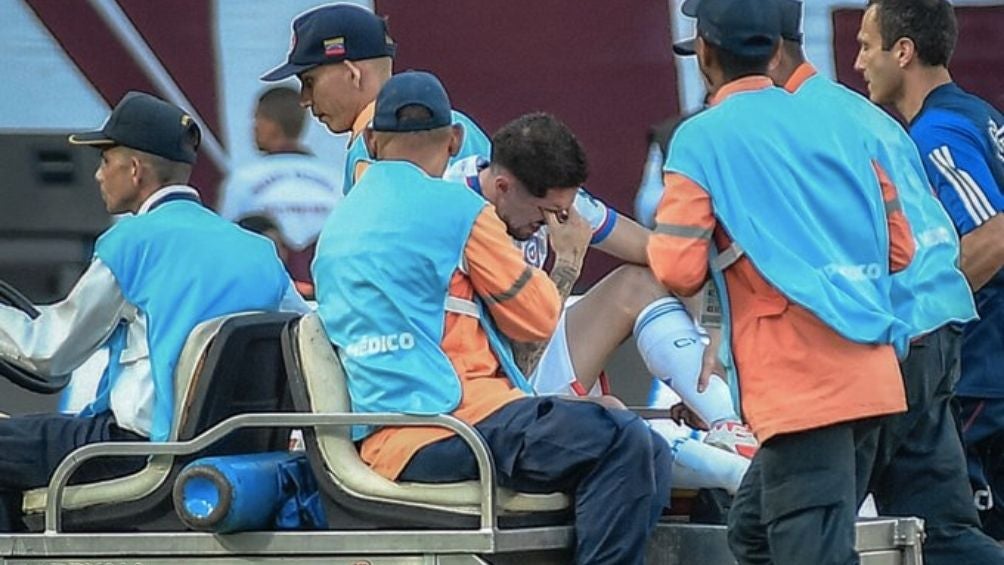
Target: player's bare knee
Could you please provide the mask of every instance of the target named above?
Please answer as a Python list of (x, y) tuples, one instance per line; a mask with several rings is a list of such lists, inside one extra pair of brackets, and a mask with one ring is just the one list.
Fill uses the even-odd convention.
[(637, 316), (643, 309), (654, 301), (668, 295), (667, 291), (655, 278), (651, 271), (647, 267), (638, 265), (621, 265), (610, 276), (616, 277), (617, 285), (618, 302), (623, 308), (627, 309), (632, 316)]

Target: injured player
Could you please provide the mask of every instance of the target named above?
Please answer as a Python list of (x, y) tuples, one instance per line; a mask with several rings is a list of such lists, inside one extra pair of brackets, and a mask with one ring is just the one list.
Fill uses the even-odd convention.
[[(676, 453), (674, 484), (677, 488), (722, 488), (734, 492), (758, 444), (736, 413), (726, 381), (713, 376), (702, 393), (697, 391), (706, 340), (681, 302), (668, 294), (648, 270), (645, 250), (650, 231), (611, 209), (580, 187), (588, 175), (584, 151), (572, 132), (552, 115), (536, 113), (525, 115), (502, 127), (493, 137), (491, 162), (485, 157), (469, 157), (450, 166), (443, 178), (462, 182), (492, 203), (527, 263), (542, 268), (550, 251), (555, 255), (550, 274), (565, 301), (564, 313), (552, 338), (549, 342), (514, 344), (516, 359), (539, 393), (599, 397), (608, 393), (601, 371), (616, 348), (633, 333), (641, 355), (651, 373), (671, 387), (698, 416), (710, 425), (702, 443), (692, 431), (669, 420), (653, 422), (653, 427), (665, 436)], [(581, 296), (569, 297), (579, 275), (584, 257), (590, 245), (626, 262)], [(500, 302), (507, 299), (507, 292), (492, 298)]]

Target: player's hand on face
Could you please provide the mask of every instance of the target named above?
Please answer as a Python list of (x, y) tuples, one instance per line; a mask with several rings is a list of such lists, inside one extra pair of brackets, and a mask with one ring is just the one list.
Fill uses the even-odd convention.
[(558, 258), (581, 259), (585, 254), (592, 236), (592, 228), (573, 207), (568, 210), (563, 219), (556, 212), (542, 210), (548, 229), (550, 246)]

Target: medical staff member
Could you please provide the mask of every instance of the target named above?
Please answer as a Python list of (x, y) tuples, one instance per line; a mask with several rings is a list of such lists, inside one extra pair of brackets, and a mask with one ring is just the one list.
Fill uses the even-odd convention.
[[(286, 63), (261, 76), (262, 81), (280, 81), (295, 75), (301, 83), (301, 104), (310, 109), (316, 119), (322, 123), (333, 133), (350, 133), (342, 189), (347, 195), (373, 160), (361, 135), (373, 118), (375, 98), (382, 86), (391, 76), (397, 46), (389, 34), (386, 21), (368, 9), (353, 4), (339, 3), (315, 8), (300, 15), (293, 21), (291, 46)], [(452, 119), (462, 132), (461, 147), (454, 159), (490, 153), (490, 142), (482, 130), (468, 116), (453, 110)]]
[(678, 54), (694, 54), (714, 94), (709, 108), (680, 125), (665, 164), (665, 189), (648, 255), (655, 274), (672, 292), (686, 296), (699, 291), (711, 272), (721, 293), (726, 323), (722, 333), (737, 377), (743, 416), (762, 444), (737, 494), (729, 518), (729, 545), (740, 564), (857, 563), (855, 536), (858, 478), (870, 474), (872, 455), (856, 448), (877, 435), (876, 417), (904, 411), (906, 398), (893, 344), (906, 329), (892, 308), (890, 275), (908, 265), (913, 255), (912, 233), (897, 205), (897, 193), (876, 161), (843, 150), (845, 144), (859, 144), (859, 130), (820, 102), (775, 88), (766, 72), (779, 55), (781, 18), (777, 4), (753, 0), (687, 0), (682, 13), (697, 17), (697, 37), (673, 47)]
[[(534, 397), (509, 348), (507, 340), (536, 341), (546, 339), (555, 328), (560, 309), (557, 291), (544, 272), (525, 264), (494, 211), (483, 198), (461, 184), (440, 179), (450, 157), (460, 149), (460, 130), (452, 124), (449, 99), (439, 80), (429, 73), (411, 72), (395, 75), (381, 89), (365, 140), (376, 159), (358, 185), (334, 211), (322, 233), (314, 266), (320, 315), (329, 338), (342, 354), (353, 411), (451, 415), (477, 428), (492, 452), (500, 485), (518, 490), (575, 494), (576, 563), (643, 563), (646, 543), (667, 500), (671, 459), (668, 446), (640, 418), (625, 410), (610, 410), (597, 403), (553, 397)], [(364, 461), (385, 478), (416, 482), (446, 482), (476, 479), (477, 467), (473, 454), (461, 439), (444, 429), (388, 426), (353, 430)]]
[[(223, 219), (201, 204), (196, 190), (187, 184), (200, 142), (200, 129), (188, 112), (148, 94), (131, 91), (118, 103), (100, 130), (71, 136), (70, 143), (90, 145), (101, 150), (101, 161), (95, 176), (109, 214), (128, 214), (98, 238), (92, 263), (63, 302), (39, 307), (40, 315), (34, 319), (17, 309), (0, 305), (0, 358), (42, 375), (65, 374), (75, 369), (100, 348), (108, 348), (109, 360), (93, 401), (77, 415), (52, 413), (0, 419), (0, 531), (16, 531), (24, 528), (20, 518), (21, 491), (46, 485), (54, 469), (68, 453), (83, 445), (105, 441), (166, 440), (170, 431), (174, 409), (174, 370), (187, 336), (196, 325), (214, 317), (250, 310), (306, 309), (269, 240), (250, 233)], [(108, 477), (126, 470), (106, 465), (92, 468), (94, 475)]]

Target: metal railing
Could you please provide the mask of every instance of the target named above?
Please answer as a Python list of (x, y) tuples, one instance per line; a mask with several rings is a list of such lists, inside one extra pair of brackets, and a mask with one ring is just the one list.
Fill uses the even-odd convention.
[(45, 534), (58, 534), (62, 526), (62, 500), (67, 482), (78, 467), (87, 461), (98, 457), (159, 455), (178, 456), (194, 454), (208, 447), (235, 431), (244, 428), (267, 428), (282, 427), (297, 428), (327, 426), (375, 425), (380, 426), (432, 426), (446, 428), (454, 432), (472, 448), (478, 465), (480, 490), (480, 530), (495, 531), (497, 524), (497, 493), (493, 458), (481, 435), (471, 426), (451, 416), (416, 416), (387, 413), (356, 414), (349, 413), (310, 414), (306, 413), (255, 413), (233, 416), (217, 424), (191, 440), (179, 442), (108, 442), (85, 445), (68, 454), (55, 470), (47, 488), (45, 516)]

